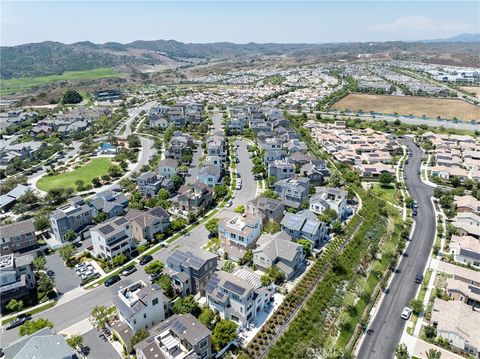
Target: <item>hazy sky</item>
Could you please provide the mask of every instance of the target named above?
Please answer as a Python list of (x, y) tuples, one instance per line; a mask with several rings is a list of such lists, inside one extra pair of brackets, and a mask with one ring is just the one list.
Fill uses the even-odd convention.
[(232, 1), (177, 1), (173, 2), (159, 1), (70, 1), (43, 1), (1, 0), (1, 46), (51, 40), (69, 43), (86, 40), (98, 43), (113, 41), (125, 43), (137, 40), (172, 39), (184, 42), (211, 42), (226, 41), (239, 43), (254, 42), (302, 42), (306, 43), (360, 41), (413, 40), (443, 38), (466, 32), (480, 32), (480, 1), (309, 1), (266, 1), (262, 2)]

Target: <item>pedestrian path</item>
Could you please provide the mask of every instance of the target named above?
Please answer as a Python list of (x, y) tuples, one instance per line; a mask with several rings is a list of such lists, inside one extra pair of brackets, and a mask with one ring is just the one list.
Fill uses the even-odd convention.
[(89, 319), (90, 318), (85, 318), (85, 319), (78, 322), (71, 326), (60, 331), (59, 334), (61, 334), (69, 336), (76, 334), (80, 334), (81, 335), (93, 329), (93, 327)]

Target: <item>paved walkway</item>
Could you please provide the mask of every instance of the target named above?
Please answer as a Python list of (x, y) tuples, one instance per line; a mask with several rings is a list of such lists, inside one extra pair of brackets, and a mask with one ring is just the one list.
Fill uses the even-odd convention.
[(85, 318), (85, 319), (71, 326), (60, 331), (59, 334), (63, 334), (69, 336), (76, 334), (83, 334), (93, 329), (93, 327), (89, 319), (90, 318)]

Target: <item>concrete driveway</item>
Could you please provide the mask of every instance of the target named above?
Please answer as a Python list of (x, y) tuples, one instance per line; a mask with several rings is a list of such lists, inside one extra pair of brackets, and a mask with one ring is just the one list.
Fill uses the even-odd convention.
[(76, 275), (75, 271), (65, 266), (62, 260), (57, 253), (50, 255), (46, 256), (47, 268), (55, 272), (55, 280), (56, 288), (59, 294), (62, 294), (67, 292), (78, 287), (81, 281), (80, 277)]

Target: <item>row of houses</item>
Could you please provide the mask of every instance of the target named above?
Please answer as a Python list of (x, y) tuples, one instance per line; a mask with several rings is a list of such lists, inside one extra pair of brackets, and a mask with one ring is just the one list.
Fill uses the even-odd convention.
[(177, 128), (179, 128), (189, 124), (193, 125), (197, 125), (202, 122), (204, 117), (203, 112), (204, 110), (202, 105), (198, 103), (177, 103), (176, 105), (170, 106), (156, 106), (151, 108), (148, 114), (149, 127), (154, 128), (166, 128), (172, 125)]

